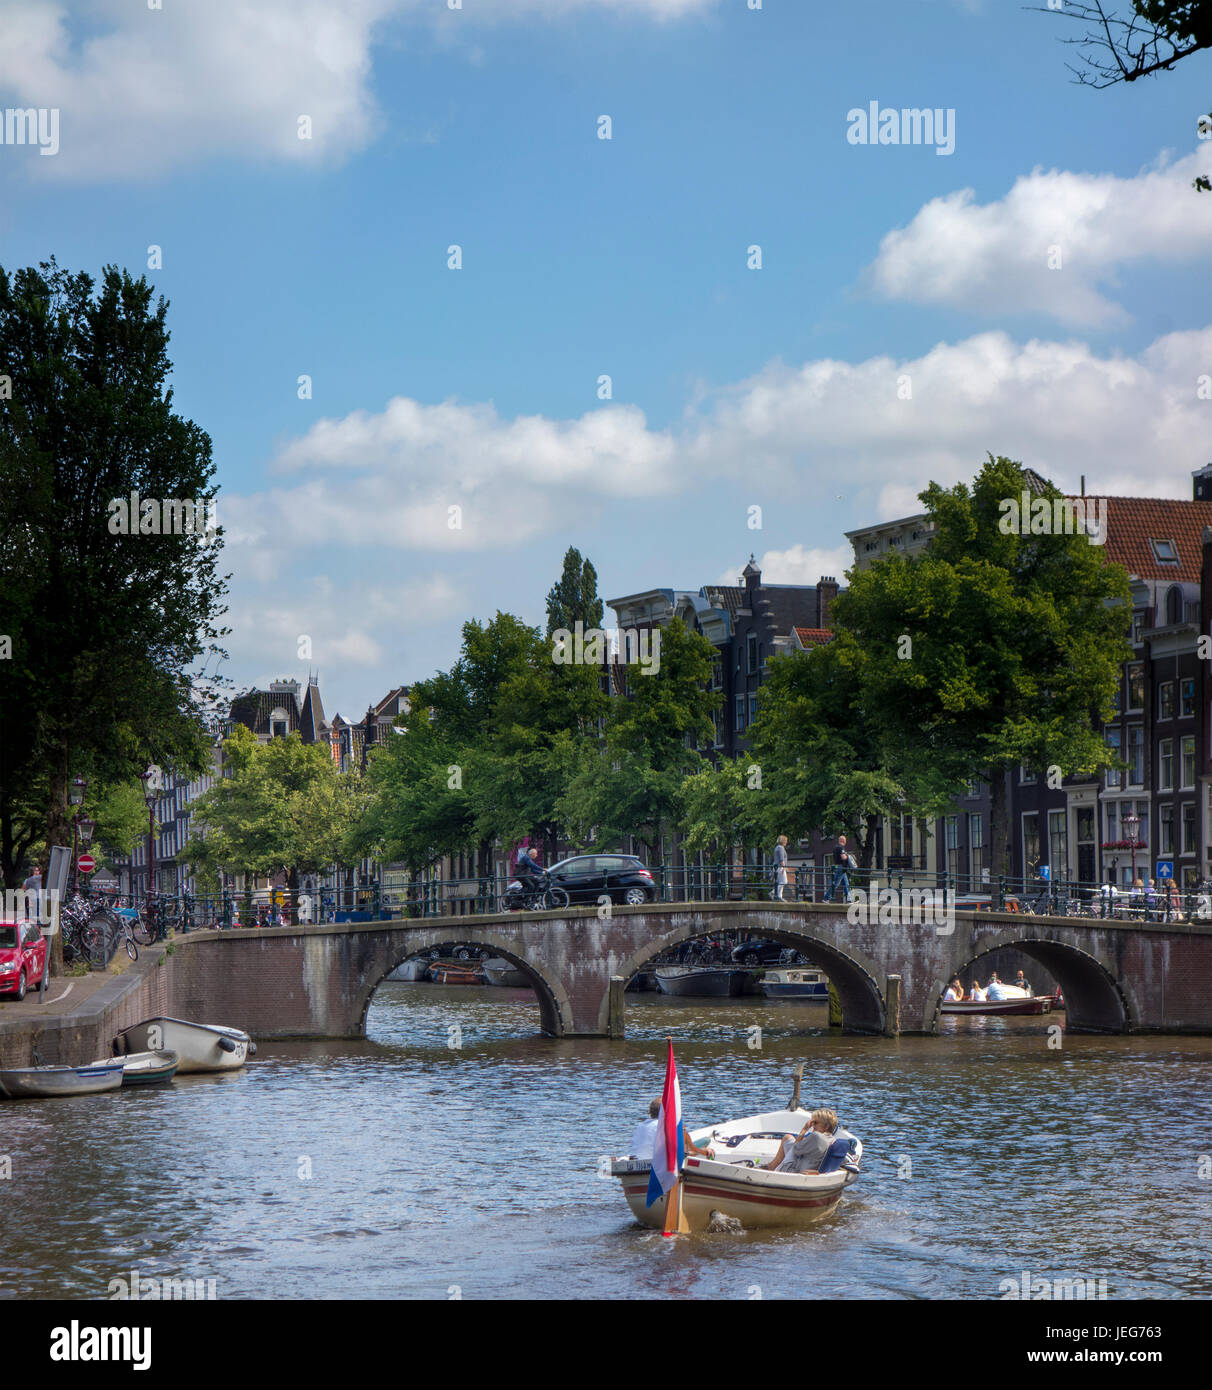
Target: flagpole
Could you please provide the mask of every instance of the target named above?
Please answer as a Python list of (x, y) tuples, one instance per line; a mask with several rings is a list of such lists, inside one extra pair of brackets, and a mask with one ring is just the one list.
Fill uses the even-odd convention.
[[(677, 1234), (689, 1233), (689, 1228), (683, 1216), (681, 1196), (682, 1177), (680, 1167), (676, 1177), (666, 1196), (662, 1236), (667, 1237)], [(681, 1137), (681, 1117), (679, 1113), (677, 1120), (679, 1142)], [(667, 1040), (670, 1056), (672, 1055), (672, 1037), (667, 1035)]]

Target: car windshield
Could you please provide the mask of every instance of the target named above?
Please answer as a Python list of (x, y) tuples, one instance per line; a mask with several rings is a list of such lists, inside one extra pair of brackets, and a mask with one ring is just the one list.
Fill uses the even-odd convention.
[(11, 949), (16, 947), (18, 943), (17, 932), (17, 926), (10, 924), (0, 924), (0, 949)]

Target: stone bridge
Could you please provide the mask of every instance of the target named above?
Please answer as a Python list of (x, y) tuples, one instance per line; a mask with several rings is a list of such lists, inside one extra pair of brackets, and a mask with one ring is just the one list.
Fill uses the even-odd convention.
[(604, 918), (595, 907), (548, 912), (194, 933), (176, 939), (181, 949), (172, 963), (173, 1009), (182, 1016), (232, 1022), (261, 1037), (362, 1037), (370, 998), (387, 974), (406, 959), (434, 947), (463, 943), (482, 946), (512, 962), (531, 979), (539, 1001), (543, 1031), (554, 1036), (623, 1037), (624, 983), (658, 953), (697, 936), (742, 929), (796, 948), (826, 973), (838, 991), (846, 1031), (887, 1035), (935, 1032), (942, 992), (956, 973), (968, 979), (983, 956), (999, 948), (1013, 947), (1039, 962), (1062, 985), (1070, 1031), (1212, 1033), (1212, 924), (1143, 923), (958, 912), (951, 932), (922, 920), (852, 925), (842, 904), (729, 902), (616, 907)]

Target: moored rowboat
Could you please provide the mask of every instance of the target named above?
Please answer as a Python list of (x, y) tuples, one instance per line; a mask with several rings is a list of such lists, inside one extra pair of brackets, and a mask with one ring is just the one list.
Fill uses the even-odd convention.
[(519, 988), (533, 988), (533, 981), (522, 971), (503, 958), (493, 958), (483, 962), (481, 967), (487, 983), (493, 986)]
[(436, 983), (459, 985), (483, 985), (486, 979), (478, 963), (470, 964), (442, 962), (434, 962), (429, 966), (428, 977)]
[(256, 1047), (249, 1035), (241, 1030), (221, 1025), (208, 1025), (165, 1017), (155, 1017), (141, 1022), (119, 1033), (114, 1044), (116, 1054), (120, 1057), (138, 1053), (171, 1051), (179, 1055), (179, 1074), (233, 1070), (243, 1067), (248, 1057), (256, 1052)]
[(147, 1085), (170, 1081), (177, 1072), (180, 1060), (177, 1053), (170, 1051), (159, 1051), (130, 1054), (120, 1058), (124, 1064), (122, 1086)]
[(745, 981), (750, 972), (744, 969), (685, 966), (661, 966), (654, 971), (659, 991), (668, 995), (703, 997), (736, 997), (742, 993)]
[(124, 1068), (121, 1060), (108, 1060), (81, 1067), (48, 1065), (25, 1068), (0, 1070), (0, 1097), (9, 1099), (65, 1097), (115, 1090), (121, 1088)]

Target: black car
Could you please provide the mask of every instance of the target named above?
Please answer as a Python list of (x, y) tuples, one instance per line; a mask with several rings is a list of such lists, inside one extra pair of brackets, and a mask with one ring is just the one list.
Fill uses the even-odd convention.
[(779, 942), (767, 940), (750, 940), (735, 947), (732, 952), (733, 961), (748, 965), (772, 965), (791, 962), (797, 959), (798, 953)]
[(635, 906), (654, 901), (656, 892), (653, 876), (638, 857), (624, 854), (593, 854), (570, 857), (553, 865), (549, 871), (551, 883), (566, 890), (572, 904), (596, 903), (601, 897), (609, 895), (611, 902)]

